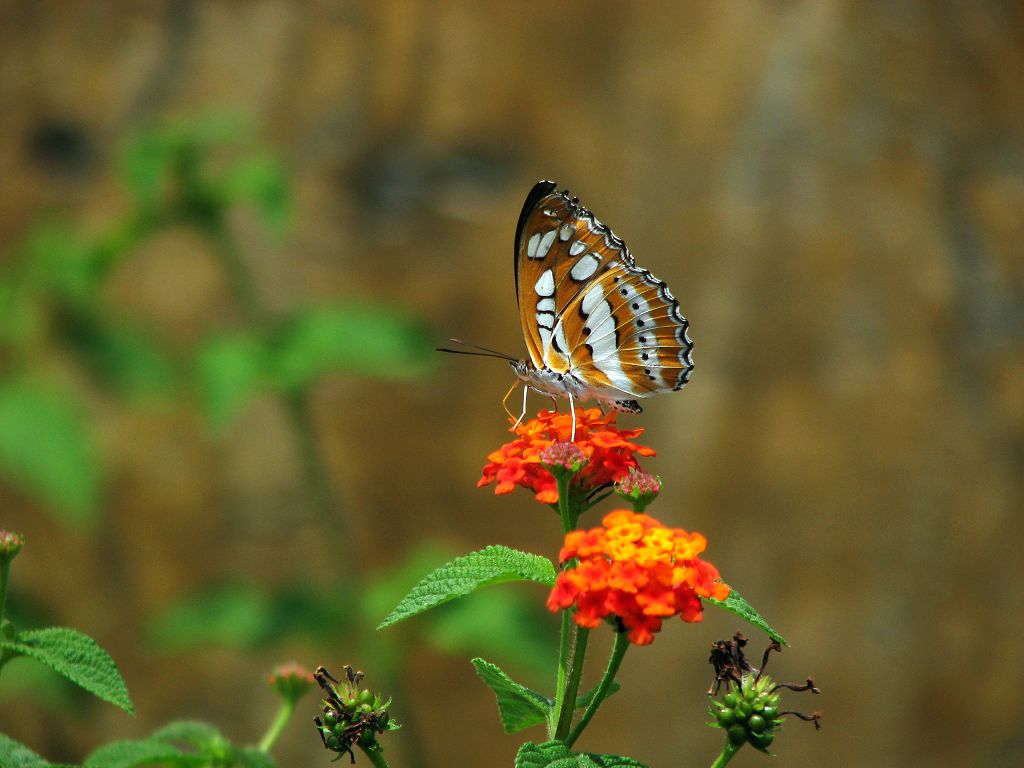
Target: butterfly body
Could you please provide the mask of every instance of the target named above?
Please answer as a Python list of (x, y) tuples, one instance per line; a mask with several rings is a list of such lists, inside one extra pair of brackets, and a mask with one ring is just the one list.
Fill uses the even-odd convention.
[(636, 264), (625, 243), (567, 192), (559, 192), (554, 182), (540, 181), (529, 192), (519, 218), (515, 246), (515, 277), (520, 314), (530, 359), (510, 363), (517, 376), (532, 389), (543, 394), (584, 400), (593, 399), (620, 411), (641, 412), (636, 399), (679, 389), (688, 382), (693, 368), (688, 323), (666, 284)]

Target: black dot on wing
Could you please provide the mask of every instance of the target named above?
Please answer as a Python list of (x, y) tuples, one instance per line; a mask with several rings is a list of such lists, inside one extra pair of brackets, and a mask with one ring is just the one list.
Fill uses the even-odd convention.
[(583, 328), (583, 333), (589, 335), (591, 332), (591, 330), (588, 325)]
[(642, 343), (646, 343), (646, 337), (642, 336), (639, 336), (638, 339), (639, 343), (644, 344)]
[(642, 353), (641, 358), (645, 361), (649, 359), (649, 357), (648, 353), (644, 352), (646, 353)]
[(637, 320), (637, 326), (641, 328), (644, 327), (645, 323), (645, 321), (641, 320)]
[(632, 307), (634, 310), (638, 310), (640, 305), (638, 303), (634, 303), (633, 302)]
[(622, 288), (621, 291), (622, 295), (627, 296), (628, 294), (628, 288)]

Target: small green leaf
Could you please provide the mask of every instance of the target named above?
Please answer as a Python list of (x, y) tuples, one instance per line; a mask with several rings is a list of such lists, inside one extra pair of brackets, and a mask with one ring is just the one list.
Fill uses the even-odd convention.
[(277, 764), (271, 755), (258, 749), (250, 747), (243, 747), (239, 748), (235, 748), (232, 753), (232, 764), (244, 768), (275, 768)]
[(4, 648), (37, 660), (98, 697), (134, 715), (131, 699), (125, 684), (112, 658), (91, 638), (73, 629), (57, 627), (45, 629), (25, 631), (19, 634), (15, 642), (5, 642), (1, 644)]
[(557, 741), (551, 741), (539, 745), (531, 743), (524, 744), (520, 749), (515, 760), (515, 768), (646, 768), (645, 765), (631, 758), (620, 756), (589, 753), (574, 753), (562, 743)]
[(104, 384), (125, 395), (137, 397), (170, 393), (174, 385), (174, 371), (171, 362), (162, 352), (155, 339), (117, 318), (105, 318), (90, 312), (74, 311), (60, 323), (61, 338), (79, 357), (87, 368)]
[(268, 155), (257, 155), (240, 160), (228, 170), (224, 182), (224, 192), (228, 200), (254, 203), (259, 207), (268, 228), (274, 235), (281, 236), (288, 230), (291, 216), (291, 202), (286, 173), (278, 161)]
[(50, 391), (35, 382), (25, 380), (0, 383), (0, 470), (8, 478), (36, 495), (70, 520), (81, 522), (90, 520), (95, 514), (100, 490), (99, 467), (92, 440), (86, 421), (67, 395)]
[(555, 571), (551, 561), (544, 557), (519, 551), (498, 544), (456, 559), (430, 573), (416, 585), (377, 628), (383, 628), (486, 586), (511, 581), (533, 581), (548, 586), (554, 585)]
[(197, 355), (196, 368), (202, 403), (208, 420), (214, 429), (224, 429), (245, 404), (247, 400), (267, 384), (266, 379), (269, 363), (269, 357), (260, 339), (251, 334), (237, 333), (208, 338), (202, 345)]
[[(576, 708), (581, 709), (589, 705), (596, 694), (599, 684), (598, 684), (577, 699)], [(621, 684), (616, 681), (612, 681), (605, 695), (606, 699), (621, 689)]]
[[(481, 591), (449, 603), (441, 610), (431, 612), (428, 620), (421, 622), (419, 628), (425, 641), (442, 652), (455, 656), (480, 654), (495, 659), (520, 671), (533, 673), (534, 679), (546, 679), (551, 671), (550, 648), (557, 646), (557, 622), (551, 621), (551, 614), (538, 599), (534, 589), (524, 586), (520, 588)], [(387, 607), (393, 606), (397, 600), (392, 600)], [(377, 618), (384, 613), (378, 611)]]
[(423, 330), (414, 322), (393, 309), (372, 306), (350, 307), (308, 308), (296, 314), (280, 331), (272, 348), (275, 383), (285, 391), (302, 388), (324, 373), (334, 371), (359, 375), (395, 379), (408, 378), (425, 370), (429, 360), (430, 345)]
[(268, 594), (253, 587), (241, 586), (229, 586), (187, 596), (152, 619), (149, 634), (154, 644), (162, 651), (178, 651), (210, 644), (225, 647), (253, 647), (267, 640), (275, 629), (274, 607)]
[(501, 721), (505, 732), (511, 734), (532, 726), (544, 724), (554, 703), (545, 696), (515, 682), (497, 666), (480, 658), (474, 658), (472, 662), (478, 674), (494, 693), (496, 697)]
[(707, 602), (719, 606), (737, 615), (763, 631), (770, 637), (783, 645), (789, 645), (787, 641), (777, 632), (769, 626), (765, 620), (736, 590), (732, 589), (729, 595), (722, 601), (712, 598), (703, 598)]
[(156, 740), (171, 743), (181, 743), (190, 745), (198, 749), (223, 741), (223, 737), (215, 727), (202, 721), (182, 720), (169, 723), (153, 732), (149, 737), (150, 740)]
[(0, 732), (0, 767), (5, 768), (50, 768), (50, 763), (27, 747)]
[(141, 740), (129, 740), (110, 742), (102, 746), (89, 755), (83, 764), (83, 768), (131, 768), (156, 764), (176, 766), (180, 768), (187, 768), (191, 766), (201, 766), (207, 762), (204, 757), (187, 753), (166, 742), (152, 738)]

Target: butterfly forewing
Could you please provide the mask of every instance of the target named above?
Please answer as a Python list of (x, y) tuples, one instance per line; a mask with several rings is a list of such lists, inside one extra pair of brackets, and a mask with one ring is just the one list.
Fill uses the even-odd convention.
[(534, 366), (561, 373), (570, 371), (596, 394), (611, 398), (625, 395), (639, 397), (682, 387), (692, 371), (691, 343), (687, 335), (688, 324), (665, 284), (637, 265), (623, 242), (574, 199), (556, 189), (554, 182), (539, 182), (527, 197), (517, 228), (515, 265), (518, 302), (524, 333)]

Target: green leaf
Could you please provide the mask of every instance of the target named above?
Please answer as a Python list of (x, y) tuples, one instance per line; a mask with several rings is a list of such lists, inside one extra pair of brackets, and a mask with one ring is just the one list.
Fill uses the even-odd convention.
[(267, 593), (253, 587), (241, 586), (229, 586), (189, 596), (171, 606), (152, 620), (149, 633), (153, 643), (162, 651), (182, 650), (205, 645), (215, 645), (225, 647), (253, 647), (267, 640), (276, 629), (274, 607)]
[[(582, 709), (589, 705), (597, 692), (598, 684), (577, 699), (576, 705), (576, 709)], [(606, 699), (621, 689), (621, 684), (616, 681), (612, 681), (605, 695)]]
[(539, 745), (531, 743), (524, 744), (516, 755), (515, 768), (646, 768), (645, 765), (631, 758), (620, 756), (589, 753), (574, 753), (562, 743), (557, 741), (551, 741)]
[[(430, 645), (449, 655), (484, 655), (525, 673), (531, 673), (534, 679), (546, 679), (551, 672), (550, 650), (558, 644), (557, 622), (551, 621), (551, 614), (536, 597), (535, 589), (524, 587), (478, 592), (447, 604), (443, 609), (431, 612), (427, 621), (420, 622), (419, 630)], [(385, 611), (379, 611), (375, 616), (379, 618)], [(395, 605), (394, 598), (387, 607)]]
[(765, 619), (733, 588), (727, 598), (721, 601), (713, 598), (702, 598), (707, 602), (725, 609), (737, 615), (763, 631), (770, 637), (783, 645), (789, 645), (787, 641), (777, 632), (769, 626)]
[(267, 227), (274, 235), (281, 236), (286, 232), (290, 224), (291, 214), (291, 200), (287, 177), (279, 162), (267, 155), (256, 155), (239, 161), (228, 170), (224, 183), (224, 189), (227, 199), (255, 203), (263, 214)]
[(187, 753), (166, 742), (151, 738), (142, 740), (129, 740), (110, 742), (102, 746), (89, 755), (83, 764), (83, 768), (131, 768), (156, 764), (184, 767), (204, 765), (207, 761), (203, 756)]
[(430, 345), (422, 328), (396, 310), (380, 307), (364, 306), (360, 307), (330, 307), (306, 309), (298, 313), (281, 329), (272, 348), (275, 381), (278, 387), (287, 390), (301, 389), (326, 372), (341, 372), (359, 375), (395, 379), (408, 378), (424, 371), (429, 361)]
[(35, 495), (71, 521), (82, 522), (91, 520), (96, 511), (100, 488), (99, 467), (92, 440), (85, 420), (67, 395), (50, 391), (36, 383), (24, 380), (0, 383), (0, 470), (9, 479)]
[(127, 396), (143, 396), (169, 393), (174, 387), (174, 372), (172, 364), (162, 352), (155, 339), (116, 318), (104, 318), (85, 311), (71, 312), (60, 324), (61, 337), (77, 354), (90, 371), (106, 385)]
[(472, 662), (478, 674), (494, 693), (496, 697), (501, 721), (505, 732), (511, 734), (532, 726), (544, 724), (554, 703), (545, 696), (515, 682), (497, 666), (480, 658), (474, 658)]
[(416, 585), (377, 628), (383, 628), (486, 586), (511, 581), (533, 581), (549, 586), (553, 585), (555, 578), (554, 565), (546, 558), (497, 545), (458, 558), (430, 573)]
[(265, 386), (270, 359), (261, 340), (252, 334), (238, 333), (214, 337), (206, 340), (197, 354), (197, 375), (201, 398), (208, 421), (214, 429), (223, 429), (237, 415), (248, 399)]
[(27, 747), (0, 732), (0, 767), (5, 768), (50, 768), (50, 763)]
[(172, 743), (184, 743), (200, 749), (219, 742), (223, 741), (223, 737), (216, 727), (202, 721), (182, 720), (169, 723), (150, 734), (149, 739)]
[(243, 747), (239, 748), (235, 748), (232, 753), (232, 764), (245, 768), (275, 768), (277, 764), (271, 755), (258, 749), (250, 747)]
[(15, 642), (0, 643), (5, 648), (37, 660), (98, 697), (134, 715), (131, 699), (125, 684), (112, 658), (91, 638), (73, 629), (57, 627), (45, 629), (25, 631), (19, 634)]

